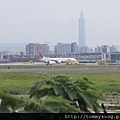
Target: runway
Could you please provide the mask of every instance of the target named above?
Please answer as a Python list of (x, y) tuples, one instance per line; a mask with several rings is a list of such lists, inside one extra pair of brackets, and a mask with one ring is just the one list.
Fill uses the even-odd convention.
[[(16, 62), (12, 63), (0, 63), (0, 66), (46, 66), (46, 63), (42, 62), (28, 63), (30, 62)], [(96, 63), (80, 63), (80, 65), (89, 66), (98, 66), (98, 64)], [(55, 64), (52, 66), (62, 66), (67, 65), (65, 63), (61, 63), (59, 64)], [(50, 64), (50, 66), (51, 66), (51, 65)]]
[(24, 66), (29, 65), (27, 66), (40, 65), (45, 65), (45, 63), (41, 62), (32, 63), (26, 62), (14, 62), (12, 63), (0, 63), (0, 66), (19, 66), (17, 65), (22, 66)]
[(6, 72), (11, 73), (9, 72), (18, 73), (93, 73), (91, 74), (96, 73), (107, 73), (114, 74), (112, 73), (116, 74), (115, 73), (119, 74), (120, 73), (120, 69), (96, 69), (94, 68), (95, 69), (91, 68), (76, 68), (72, 69), (66, 68), (64, 69), (60, 68), (62, 69), (56, 68), (58, 69), (50, 68), (52, 69), (48, 68), (50, 69), (44, 68), (37, 68), (29, 69), (31, 68), (27, 69), (15, 69), (11, 68), (9, 69), (5, 68), (7, 69), (0, 69), (0, 72)]
[[(46, 66), (46, 64), (44, 63), (26, 64), (28, 65), (24, 64), (18, 63), (8, 63), (10, 64), (6, 63), (8, 64), (0, 64), (0, 66), (6, 66), (6, 68), (0, 68), (0, 72), (4, 72), (11, 73), (11, 72), (16, 73), (87, 73), (91, 74), (98, 73), (103, 73), (116, 74), (114, 73), (118, 74), (120, 73), (120, 69), (118, 68), (111, 68), (113, 69), (107, 68), (88, 68), (90, 67), (86, 68), (80, 68), (82, 67), (78, 68), (80, 67), (76, 68), (54, 68), (49, 66), (49, 68), (44, 67), (42, 68), (18, 68), (20, 67), (16, 68), (12, 68), (11, 66), (17, 66), (22, 65), (31, 66), (35, 65), (33, 66)], [(95, 66), (98, 64), (80, 64), (83, 65), (88, 66), (93, 65), (91, 66)], [(57, 65), (54, 66), (61, 66), (61, 64)], [(63, 63), (62, 66), (64, 65)]]

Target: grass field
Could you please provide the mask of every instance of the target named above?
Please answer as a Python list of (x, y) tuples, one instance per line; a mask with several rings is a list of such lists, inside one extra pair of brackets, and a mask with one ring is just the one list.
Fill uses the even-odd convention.
[(51, 76), (58, 75), (63, 75), (76, 78), (76, 77), (79, 78), (88, 78), (92, 83), (93, 81), (94, 85), (100, 92), (105, 93), (115, 93), (120, 94), (120, 74), (74, 74), (76, 73), (70, 74), (42, 74), (26, 73), (0, 73), (0, 89), (3, 90), (4, 90), (12, 94), (28, 94), (28, 93), (30, 89), (34, 84), (36, 82), (41, 80), (45, 80), (50, 78)]

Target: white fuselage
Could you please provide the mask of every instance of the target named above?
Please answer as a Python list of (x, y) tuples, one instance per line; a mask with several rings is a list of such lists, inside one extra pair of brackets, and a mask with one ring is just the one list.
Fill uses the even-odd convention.
[(68, 62), (73, 62), (78, 61), (74, 58), (45, 58), (49, 61), (55, 61)]
[(44, 57), (40, 60), (47, 62), (50, 61), (55, 61), (57, 63), (61, 63), (64, 62), (62, 63), (69, 62), (74, 62), (78, 61), (74, 58), (48, 58)]

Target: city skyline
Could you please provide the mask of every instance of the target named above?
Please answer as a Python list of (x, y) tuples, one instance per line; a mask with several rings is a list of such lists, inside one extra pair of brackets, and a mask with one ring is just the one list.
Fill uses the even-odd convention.
[(119, 34), (120, 28), (120, 18), (119, 9), (120, 11), (119, 5), (120, 1), (118, 0), (114, 1), (110, 0), (103, 1), (105, 0), (98, 1), (94, 0), (65, 0), (67, 1), (61, 0), (56, 1), (54, 0), (46, 0), (42, 1), (36, 0), (37, 1), (27, 0), (22, 1), (24, 0), (19, 1), (13, 0), (8, 0), (4, 1), (0, 1), (0, 13), (1, 17), (0, 22), (0, 43), (34, 43), (32, 42), (39, 43), (43, 43), (56, 44), (59, 42), (65, 43), (76, 42), (78, 43), (79, 38), (78, 27), (78, 20), (80, 16), (81, 9), (81, 5), (84, 12), (84, 16), (87, 21), (86, 22), (86, 46), (94, 47), (98, 45), (120, 45), (120, 38)]

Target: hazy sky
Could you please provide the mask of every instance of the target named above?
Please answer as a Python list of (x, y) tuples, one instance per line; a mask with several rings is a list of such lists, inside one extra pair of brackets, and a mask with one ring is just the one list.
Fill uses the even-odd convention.
[(77, 42), (78, 44), (78, 20), (80, 16), (81, 10), (82, 7), (83, 11), (84, 17), (86, 21), (86, 45), (89, 46), (94, 47), (98, 45), (102, 45), (106, 44), (111, 45), (120, 45), (120, 0), (1, 0), (0, 3), (0, 43), (18, 43), (27, 42), (27, 43), (31, 42), (44, 43), (55, 44), (59, 42), (68, 43), (73, 42)]

